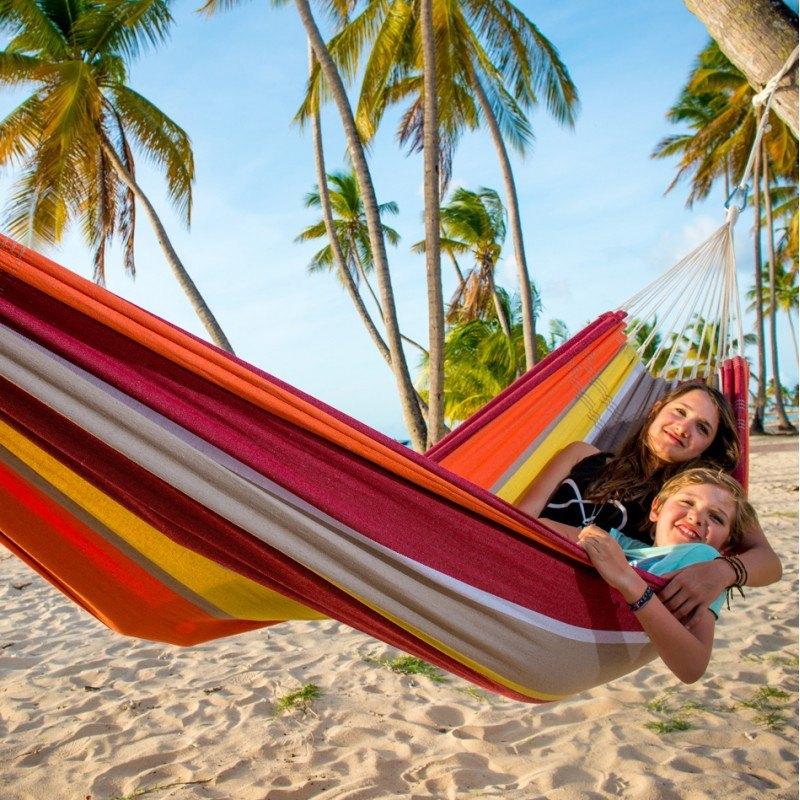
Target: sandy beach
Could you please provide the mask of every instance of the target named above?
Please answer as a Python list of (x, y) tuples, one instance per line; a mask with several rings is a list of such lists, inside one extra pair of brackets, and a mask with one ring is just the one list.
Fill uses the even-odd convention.
[(698, 684), (684, 687), (659, 661), (613, 683), (554, 705), (530, 706), (487, 695), (450, 675), (400, 674), (389, 667), (401, 653), (333, 621), (287, 624), (188, 649), (126, 639), (107, 630), (4, 550), (0, 555), (0, 781), (3, 800), (120, 800), (124, 798), (240, 800), (410, 798), (624, 798), (650, 800), (797, 798), (797, 553), (798, 509), (796, 439), (755, 439), (751, 459), (751, 494), (764, 528), (784, 562), (784, 579), (772, 587), (750, 590), (721, 619), (710, 670)]

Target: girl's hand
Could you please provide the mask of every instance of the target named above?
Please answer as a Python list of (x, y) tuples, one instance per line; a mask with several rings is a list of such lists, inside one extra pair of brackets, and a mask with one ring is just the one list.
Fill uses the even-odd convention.
[(596, 526), (591, 525), (583, 528), (579, 535), (578, 544), (582, 547), (593, 564), (607, 583), (621, 592), (626, 597), (636, 594), (637, 599), (641, 594), (640, 586), (645, 584), (628, 563), (620, 546), (608, 533)]

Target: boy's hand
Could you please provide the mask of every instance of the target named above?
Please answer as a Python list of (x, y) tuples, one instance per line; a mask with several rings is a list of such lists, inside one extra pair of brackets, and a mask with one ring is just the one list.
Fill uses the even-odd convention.
[(582, 547), (593, 564), (607, 583), (618, 590), (631, 602), (638, 598), (641, 594), (640, 586), (644, 584), (643, 580), (639, 577), (628, 563), (620, 546), (608, 533), (596, 526), (591, 525), (582, 529), (579, 535), (578, 545)]

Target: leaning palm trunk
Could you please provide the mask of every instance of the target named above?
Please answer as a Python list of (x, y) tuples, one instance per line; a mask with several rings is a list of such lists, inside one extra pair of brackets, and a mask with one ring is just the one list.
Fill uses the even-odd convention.
[(499, 296), (494, 279), (493, 271), (494, 265), (491, 265), (488, 271), (490, 285), (490, 289), (495, 309), (502, 332), (511, 341), (511, 333), (509, 321)]
[(756, 434), (764, 434), (764, 416), (766, 404), (766, 352), (763, 305), (761, 231), (760, 150), (756, 155), (754, 161), (753, 174), (754, 240), (756, 333), (757, 343), (757, 388), (750, 431)]
[(423, 123), (424, 196), (425, 218), (425, 250), (429, 324), (428, 401), (428, 446), (435, 444), (445, 434), (444, 421), (444, 309), (442, 285), (440, 250), (440, 224), (439, 213), (440, 195), (438, 119), (435, 52), (432, 10), (432, 0), (420, 0), (420, 23), (423, 58), (423, 78), (424, 90)]
[(765, 206), (768, 250), (770, 314), (769, 318), (771, 359), (776, 411), (778, 422), (777, 427), (780, 432), (795, 432), (796, 428), (789, 420), (784, 407), (779, 371), (777, 331), (776, 265), (770, 180), (769, 159), (766, 145), (766, 141), (762, 140), (762, 157), (763, 163)]
[(535, 335), (535, 318), (530, 278), (525, 254), (517, 193), (509, 156), (496, 118), (483, 88), (473, 70), (472, 75), (472, 85), (491, 133), (500, 164), (503, 176), (509, 220), (517, 265), (518, 279), (520, 290), (524, 348), (526, 359), (526, 368), (530, 369), (536, 362)]
[(325, 80), (341, 117), (350, 156), (362, 196), (374, 266), (380, 292), (392, 367), (398, 387), (403, 416), (413, 447), (421, 452), (426, 447), (426, 427), (417, 402), (416, 395), (402, 347), (396, 309), (376, 197), (365, 156), (342, 80), (333, 62), (314, 19), (308, 0), (294, 0), (308, 38)]
[[(335, 229), (325, 166), (324, 153), (319, 112), (315, 111), (311, 116), (311, 125), (315, 159), (315, 165), (322, 215), (337, 272), (357, 312), (382, 358), (391, 366), (391, 356), (389, 350), (374, 323), (365, 305), (345, 260), (341, 245)], [(313, 67), (313, 54), (309, 43), (309, 53), (310, 67)]]
[(158, 241), (166, 257), (168, 263), (179, 284), (187, 296), (198, 317), (215, 344), (222, 349), (234, 353), (233, 348), (175, 251), (169, 239), (162, 223), (150, 201), (125, 167), (112, 145), (101, 133), (101, 146), (117, 174), (143, 206), (151, 221)]
[[(785, 3), (778, 0), (684, 0), (686, 6), (705, 26), (724, 54), (746, 77), (749, 83), (758, 91), (776, 74), (781, 70), (786, 60), (797, 44), (797, 15)], [(783, 79), (771, 106), (797, 137), (798, 133), (798, 88), (796, 79), (791, 73)]]

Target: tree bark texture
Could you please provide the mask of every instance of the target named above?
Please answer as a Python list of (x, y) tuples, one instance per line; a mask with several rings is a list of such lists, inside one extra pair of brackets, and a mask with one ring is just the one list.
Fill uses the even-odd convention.
[(341, 118), (351, 160), (362, 197), (376, 277), (380, 294), (392, 367), (396, 380), (404, 421), (414, 449), (424, 451), (427, 439), (425, 422), (420, 412), (415, 391), (402, 347), (396, 308), (378, 209), (378, 205), (362, 143), (357, 132), (352, 112), (343, 83), (314, 19), (308, 0), (294, 0), (308, 38)]
[(779, 371), (777, 324), (776, 267), (772, 205), (770, 190), (770, 172), (766, 141), (762, 139), (761, 147), (763, 164), (766, 225), (768, 250), (770, 315), (769, 316), (771, 360), (776, 412), (778, 419), (777, 429), (781, 432), (797, 432), (795, 427), (789, 420), (784, 407)]
[(432, 0), (420, 0), (420, 28), (423, 56), (423, 133), (425, 248), (429, 327), (428, 421), (428, 447), (434, 445), (445, 434), (443, 408), (444, 400), (444, 309), (441, 267), (440, 240), (440, 200), (438, 116), (434, 32), (433, 27)]
[(146, 195), (127, 170), (111, 144), (103, 136), (102, 143), (103, 150), (119, 177), (132, 192), (144, 208), (151, 221), (158, 242), (176, 279), (188, 298), (195, 312), (214, 343), (227, 352), (234, 353), (233, 348), (207, 304), (175, 251), (160, 219)]
[[(797, 45), (797, 15), (780, 0), (684, 0), (686, 7), (702, 22), (725, 55), (746, 77), (756, 92), (760, 92), (771, 78), (781, 70), (786, 60)], [(797, 66), (795, 65), (784, 78), (774, 96), (772, 108), (798, 137), (798, 97)]]
[(761, 199), (760, 184), (761, 160), (759, 151), (756, 155), (753, 168), (754, 250), (755, 278), (755, 300), (757, 355), (757, 387), (750, 432), (756, 434), (764, 434), (764, 417), (766, 405), (766, 350), (763, 309), (762, 261), (761, 238)]
[(521, 302), (523, 337), (526, 361), (526, 369), (530, 369), (536, 362), (535, 333), (535, 322), (533, 296), (525, 252), (517, 193), (509, 156), (500, 129), (485, 92), (473, 71), (472, 78), (472, 85), (491, 134), (502, 170), (508, 215), (515, 255)]
[[(385, 342), (376, 327), (365, 305), (344, 257), (339, 239), (335, 229), (328, 185), (319, 111), (312, 113), (311, 126), (315, 160), (315, 170), (319, 189), (320, 203), (324, 223), (331, 248), (335, 267), (350, 298), (370, 337), (384, 360), (391, 368), (391, 356)], [(314, 57), (309, 43), (309, 54), (310, 68), (312, 68)]]

